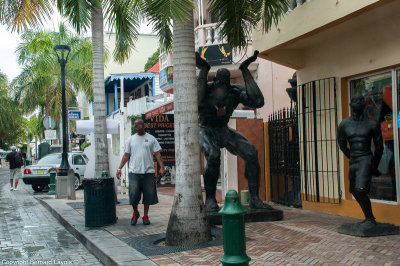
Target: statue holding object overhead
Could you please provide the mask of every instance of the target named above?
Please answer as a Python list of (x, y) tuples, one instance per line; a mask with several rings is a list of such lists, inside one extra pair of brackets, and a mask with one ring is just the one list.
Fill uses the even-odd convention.
[(245, 84), (245, 86), (230, 83), (230, 71), (224, 68), (217, 70), (216, 75), (213, 82), (207, 82), (208, 73), (211, 67), (197, 52), (196, 55), (196, 65), (200, 70), (198, 78), (198, 104), (200, 127), (200, 147), (206, 158), (207, 162), (203, 175), (206, 194), (206, 200), (205, 204), (207, 212), (215, 212), (219, 210), (215, 196), (216, 192), (216, 187), (220, 171), (220, 149), (225, 148), (233, 154), (241, 157), (245, 162), (245, 176), (248, 181), (250, 196), (249, 205), (250, 209), (272, 209), (272, 207), (260, 200), (258, 195), (260, 183), (260, 166), (258, 160), (258, 153), (255, 147), (240, 133), (228, 127), (229, 120), (233, 112), (240, 103), (252, 108), (261, 108), (264, 104), (264, 98), (260, 89), (254, 80), (248, 68), (249, 65), (257, 59), (258, 51), (255, 51), (253, 56), (250, 57), (241, 64), (239, 68), (241, 70)]

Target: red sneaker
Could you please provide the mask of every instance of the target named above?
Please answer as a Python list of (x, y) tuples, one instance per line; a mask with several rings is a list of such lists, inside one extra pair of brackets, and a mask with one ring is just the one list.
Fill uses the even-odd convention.
[(137, 221), (138, 220), (140, 216), (139, 212), (134, 212), (131, 220), (131, 225), (136, 225)]
[(149, 225), (150, 223), (150, 219), (149, 221), (148, 215), (144, 215), (142, 219), (143, 219), (143, 224), (145, 225)]

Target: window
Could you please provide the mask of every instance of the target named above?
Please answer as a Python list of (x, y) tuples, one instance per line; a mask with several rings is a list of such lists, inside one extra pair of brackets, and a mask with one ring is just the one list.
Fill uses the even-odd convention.
[(76, 165), (86, 165), (86, 163), (84, 159), (81, 155), (75, 155), (73, 160), (73, 164)]
[[(352, 80), (350, 82), (350, 91), (351, 95), (360, 94), (364, 96), (366, 104), (364, 111), (364, 115), (375, 120), (380, 124), (384, 143), (384, 151), (378, 166), (378, 170), (381, 176), (373, 176), (371, 182), (370, 198), (391, 201), (397, 201), (396, 186), (395, 160), (394, 141), (393, 118), (392, 80), (392, 70), (384, 73), (372, 75), (363, 78)], [(372, 151), (374, 148), (372, 143), (372, 145)]]

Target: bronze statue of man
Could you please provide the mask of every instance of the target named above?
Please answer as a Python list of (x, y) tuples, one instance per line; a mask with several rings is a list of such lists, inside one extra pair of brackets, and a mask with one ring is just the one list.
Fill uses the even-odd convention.
[(264, 203), (258, 197), (260, 173), (260, 166), (258, 162), (258, 153), (256, 149), (243, 135), (227, 126), (231, 115), (238, 105), (240, 103), (252, 108), (261, 108), (264, 104), (264, 98), (259, 88), (247, 67), (257, 59), (258, 51), (255, 51), (253, 56), (250, 57), (241, 64), (239, 68), (243, 75), (245, 86), (230, 83), (230, 72), (224, 68), (217, 70), (216, 75), (213, 82), (207, 82), (208, 73), (210, 69), (210, 65), (196, 53), (196, 65), (200, 70), (198, 78), (198, 104), (200, 127), (200, 147), (206, 158), (207, 162), (203, 175), (206, 193), (206, 200), (205, 204), (207, 212), (214, 212), (219, 210), (215, 196), (217, 181), (219, 177), (220, 169), (220, 148), (225, 148), (234, 155), (238, 155), (245, 160), (245, 176), (248, 181), (250, 196), (249, 207), (253, 209), (272, 209), (269, 205)]
[[(349, 173), (350, 191), (361, 207), (365, 217), (364, 223), (375, 224), (375, 218), (372, 211), (371, 204), (368, 194), (369, 193), (372, 174), (377, 173), (377, 168), (383, 152), (383, 140), (379, 123), (374, 120), (364, 116), (365, 101), (363, 95), (354, 95), (351, 99), (350, 108), (351, 106), (351, 116), (343, 120), (338, 127), (338, 142), (341, 150), (350, 161)], [(373, 140), (375, 148), (373, 154), (371, 150), (371, 140)], [(347, 143), (349, 143), (350, 149), (348, 148)]]

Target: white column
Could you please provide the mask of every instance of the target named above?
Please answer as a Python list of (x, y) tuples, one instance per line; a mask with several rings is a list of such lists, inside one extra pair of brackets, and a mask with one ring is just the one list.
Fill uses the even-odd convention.
[(208, 27), (206, 28), (207, 34), (206, 41), (206, 45), (211, 45), (212, 43), (212, 38), (211, 33), (212, 35), (211, 30), (212, 32), (212, 27)]
[[(120, 104), (120, 119), (119, 123), (120, 127), (120, 160), (124, 154), (125, 142), (125, 124), (126, 118), (124, 102), (124, 79), (122, 75), (120, 78), (120, 93), (121, 97)], [(125, 167), (120, 171), (122, 171), (121, 176), (121, 184), (123, 184), (127, 182), (127, 169), (128, 165), (126, 163), (126, 167)]]

